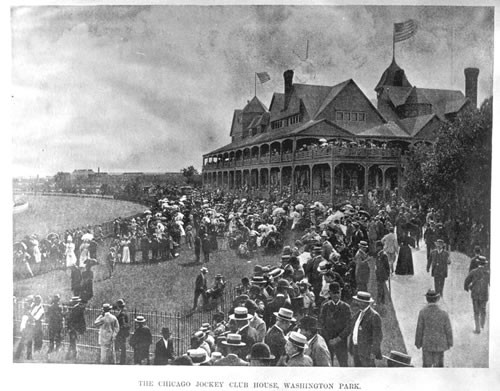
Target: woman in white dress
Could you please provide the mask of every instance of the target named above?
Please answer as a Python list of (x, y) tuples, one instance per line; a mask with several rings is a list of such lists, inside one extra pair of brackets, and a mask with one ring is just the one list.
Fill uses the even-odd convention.
[(74, 251), (75, 249), (75, 245), (72, 240), (72, 236), (70, 234), (67, 239), (67, 242), (65, 246), (66, 267), (70, 267), (76, 264), (77, 259)]
[(79, 265), (82, 267), (85, 265), (85, 261), (90, 258), (89, 251), (90, 242), (88, 240), (84, 240), (80, 247)]
[(39, 243), (35, 235), (33, 235), (32, 237), (31, 235), (30, 243), (32, 247), (32, 251), (34, 259), (36, 264), (40, 264), (41, 262), (41, 258), (42, 256), (39, 247)]
[(123, 237), (120, 243), (120, 244), (122, 248), (122, 253), (121, 262), (127, 264), (131, 262), (129, 246), (130, 242), (127, 237)]

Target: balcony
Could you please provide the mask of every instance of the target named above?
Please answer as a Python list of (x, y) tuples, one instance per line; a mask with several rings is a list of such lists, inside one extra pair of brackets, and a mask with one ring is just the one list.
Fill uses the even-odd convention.
[(229, 161), (223, 161), (208, 163), (204, 164), (204, 169), (211, 169), (230, 168), (248, 166), (253, 166), (261, 164), (277, 163), (284, 162), (300, 161), (318, 159), (342, 158), (346, 157), (353, 158), (388, 158), (396, 159), (401, 157), (401, 153), (400, 149), (393, 148), (389, 149), (367, 148), (361, 147), (329, 146), (324, 148), (319, 148), (303, 151), (298, 151), (294, 154), (291, 152), (279, 154), (279, 153), (271, 155), (267, 153), (260, 156), (247, 157), (240, 159)]

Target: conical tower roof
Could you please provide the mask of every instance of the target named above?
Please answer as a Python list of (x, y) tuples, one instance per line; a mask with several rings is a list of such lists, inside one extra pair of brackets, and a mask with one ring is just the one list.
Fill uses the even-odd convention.
[(407, 78), (403, 69), (396, 63), (394, 57), (390, 65), (384, 72), (380, 80), (375, 88), (375, 92), (379, 90), (379, 88), (386, 87), (412, 87)]

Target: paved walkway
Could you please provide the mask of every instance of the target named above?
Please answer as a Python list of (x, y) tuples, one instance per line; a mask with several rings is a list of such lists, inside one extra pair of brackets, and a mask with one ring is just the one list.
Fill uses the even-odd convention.
[[(448, 311), (452, 324), (454, 339), (454, 346), (445, 353), (445, 366), (454, 368), (469, 367), (488, 367), (489, 337), (489, 304), (487, 308), (487, 319), (485, 328), (482, 333), (478, 335), (473, 333), (474, 325), (471, 296), (463, 290), (463, 282), (467, 274), (470, 261), (468, 257), (462, 254), (453, 252), (451, 256), (452, 263), (449, 269), (449, 275), (445, 283), (444, 296), (440, 301), (441, 307)], [(424, 244), (419, 250), (413, 250), (414, 276), (393, 276), (391, 280), (392, 298), (395, 311), (405, 343), (408, 354), (412, 356), (412, 362), (415, 367), (422, 367), (422, 350), (417, 350), (414, 344), (416, 325), (419, 311), (426, 303), (425, 294), (428, 289), (434, 288), (433, 279), (426, 271), (426, 249)]]

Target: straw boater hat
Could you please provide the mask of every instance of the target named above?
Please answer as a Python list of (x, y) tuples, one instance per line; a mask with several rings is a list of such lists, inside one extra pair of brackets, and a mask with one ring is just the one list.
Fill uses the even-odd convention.
[(81, 298), (78, 296), (73, 296), (70, 300), (71, 303), (81, 302)]
[(146, 318), (145, 320), (144, 316), (140, 316), (140, 315), (138, 316), (134, 319), (136, 323), (144, 323), (146, 322)]
[(246, 343), (242, 342), (240, 334), (228, 334), (226, 340), (225, 340), (221, 342), (223, 345), (230, 346), (241, 347), (246, 346)]
[(252, 277), (251, 284), (255, 285), (259, 285), (267, 283), (266, 282), (263, 276), (261, 275), (256, 275)]
[(205, 267), (201, 267), (203, 268), (200, 268), (200, 271), (203, 273), (207, 273), (208, 271), (209, 270)]
[(276, 268), (272, 270), (268, 273), (268, 276), (274, 278), (272, 279), (276, 279), (280, 277), (284, 273), (284, 269), (278, 268)]
[(445, 243), (443, 239), (437, 239), (435, 243), (435, 244), (439, 244), (444, 245)]
[(198, 349), (188, 349), (187, 354), (191, 359), (193, 363), (193, 365), (197, 366), (204, 363), (208, 362), (210, 360), (210, 356), (209, 358), (207, 352), (205, 349), (201, 348), (196, 348)]
[(374, 301), (369, 292), (359, 291), (358, 291), (356, 296), (353, 296), (353, 299), (359, 302), (368, 303), (373, 303)]
[(287, 308), (283, 307), (281, 308), (280, 308), (278, 312), (274, 312), (274, 314), (276, 317), (278, 319), (291, 322), (295, 322), (296, 320), (297, 319), (293, 318), (293, 311)]
[(252, 319), (253, 316), (248, 313), (248, 309), (245, 307), (237, 307), (234, 309), (234, 313), (231, 315), (229, 315), (229, 319), (234, 320), (248, 320)]
[(360, 241), (358, 245), (360, 246), (358, 247), (368, 248), (368, 243), (365, 241)]
[(329, 262), (325, 260), (319, 263), (317, 270), (320, 274), (326, 274), (327, 272), (331, 270), (331, 268), (332, 264)]
[(265, 343), (259, 342), (260, 343), (255, 343), (251, 348), (250, 355), (249, 353), (246, 357), (247, 360), (274, 360), (275, 356), (271, 354), (269, 346)]
[(305, 349), (308, 345), (307, 344), (307, 339), (303, 334), (293, 331), (285, 338), (289, 341), (294, 345), (299, 348)]
[(413, 365), (411, 365), (411, 356), (395, 351), (391, 351), (389, 356), (384, 356), (386, 355), (382, 356), (387, 359), (389, 364), (389, 362), (396, 364), (394, 365), (388, 365), (388, 366), (405, 367), (413, 367)]

